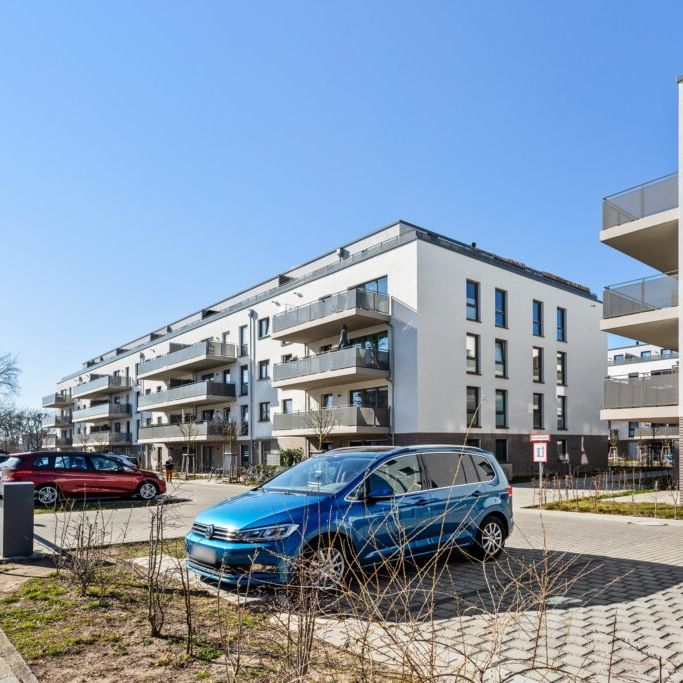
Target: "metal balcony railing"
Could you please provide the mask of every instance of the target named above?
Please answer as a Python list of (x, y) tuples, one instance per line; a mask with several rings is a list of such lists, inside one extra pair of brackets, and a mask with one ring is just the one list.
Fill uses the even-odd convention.
[(163, 441), (170, 439), (180, 439), (191, 440), (196, 438), (213, 437), (217, 440), (228, 440), (224, 435), (223, 427), (220, 423), (209, 421), (193, 423), (187, 423), (183, 426), (176, 424), (153, 425), (140, 427), (138, 435), (138, 439)]
[(72, 396), (77, 397), (82, 396), (99, 390), (110, 391), (119, 389), (122, 391), (131, 388), (132, 384), (131, 378), (123, 376), (110, 376), (106, 375), (74, 386), (72, 390)]
[(678, 174), (672, 174), (604, 198), (603, 203), (603, 229), (630, 222), (644, 217), (678, 207)]
[(82, 420), (88, 418), (110, 417), (115, 418), (129, 416), (131, 415), (131, 404), (102, 403), (94, 406), (73, 411), (73, 421)]
[(373, 427), (390, 427), (390, 408), (377, 408), (366, 406), (337, 406), (323, 410), (326, 415), (321, 417), (320, 411), (303, 411), (275, 414), (273, 424), (273, 430), (316, 430), (320, 424), (325, 424), (327, 428), (339, 428), (350, 427), (354, 428)]
[(307, 304), (285, 311), (274, 316), (272, 322), (273, 334), (301, 324), (308, 323), (336, 313), (340, 313), (350, 309), (357, 308), (386, 314), (390, 314), (390, 299), (388, 295), (370, 291), (362, 288), (357, 288), (340, 292)]
[(668, 374), (644, 376), (631, 378), (605, 378), (604, 383), (604, 399), (603, 406), (607, 409), (656, 407), (663, 406), (678, 406), (678, 372)]
[(205, 380), (184, 385), (158, 392), (139, 396), (138, 402), (138, 410), (148, 409), (152, 406), (173, 402), (190, 401), (194, 398), (206, 396), (229, 399), (234, 399), (236, 395), (235, 384), (229, 383), (222, 383), (209, 380)]
[(665, 354), (657, 353), (651, 353), (651, 355), (643, 357), (632, 355), (625, 355), (623, 359), (614, 359), (607, 364), (610, 366), (616, 366), (625, 364), (629, 364), (641, 362), (649, 362), (669, 360), (674, 360), (679, 358), (679, 352), (672, 351)]
[(603, 319), (638, 313), (674, 307), (678, 305), (678, 275), (657, 275), (605, 288), (603, 298)]
[(344, 369), (358, 367), (375, 369), (388, 371), (390, 367), (389, 362), (389, 352), (362, 348), (353, 347), (345, 349), (324, 353), (274, 365), (273, 372), (273, 381), (280, 381)]
[(157, 371), (167, 367), (179, 365), (199, 357), (206, 356), (215, 359), (217, 364), (224, 362), (229, 363), (235, 360), (237, 348), (235, 344), (210, 341), (202, 341), (161, 356), (143, 361), (138, 366), (138, 375), (146, 374), (153, 371)]

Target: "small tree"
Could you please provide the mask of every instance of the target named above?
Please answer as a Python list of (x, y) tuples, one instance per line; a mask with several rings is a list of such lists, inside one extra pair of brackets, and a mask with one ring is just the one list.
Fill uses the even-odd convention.
[(28, 450), (38, 450), (42, 449), (47, 437), (53, 433), (51, 428), (48, 428), (43, 425), (43, 421), (47, 414), (37, 410), (26, 410), (21, 413), (22, 446)]
[(237, 455), (235, 449), (236, 440), (239, 433), (239, 427), (237, 421), (229, 415), (222, 415), (214, 420), (223, 440), (227, 442), (230, 455), (230, 469), (232, 473), (235, 469)]
[(195, 445), (198, 434), (198, 429), (197, 416), (195, 412), (187, 413), (183, 411), (181, 419), (178, 426), (184, 440), (185, 450), (182, 455), (181, 470), (187, 480), (191, 470), (193, 474), (195, 470)]
[(17, 393), (19, 388), (18, 381), (20, 371), (17, 358), (8, 352), (6, 353), (0, 353), (0, 396), (7, 395), (11, 396)]
[(337, 423), (337, 416), (334, 408), (329, 408), (318, 404), (318, 407), (304, 413), (304, 420), (306, 424), (314, 433), (318, 451), (322, 451), (324, 442), (329, 437)]

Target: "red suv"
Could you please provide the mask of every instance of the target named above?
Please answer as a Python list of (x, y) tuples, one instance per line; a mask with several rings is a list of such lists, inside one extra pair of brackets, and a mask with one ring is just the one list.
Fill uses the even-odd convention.
[(97, 496), (120, 496), (127, 497), (136, 495), (145, 500), (151, 500), (158, 495), (166, 492), (166, 485), (162, 478), (155, 473), (138, 469), (127, 465), (124, 461), (98, 453), (73, 452), (69, 453), (40, 451), (36, 452), (14, 454), (0, 465), (0, 482), (33, 482), (36, 498), (42, 505), (54, 505), (60, 497), (72, 497), (90, 494)]

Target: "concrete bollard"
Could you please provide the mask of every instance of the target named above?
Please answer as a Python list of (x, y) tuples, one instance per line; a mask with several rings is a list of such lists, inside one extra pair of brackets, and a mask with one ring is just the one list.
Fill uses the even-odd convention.
[(0, 485), (0, 559), (7, 559), (33, 556), (34, 512), (34, 487), (32, 483), (18, 483), (7, 483)]

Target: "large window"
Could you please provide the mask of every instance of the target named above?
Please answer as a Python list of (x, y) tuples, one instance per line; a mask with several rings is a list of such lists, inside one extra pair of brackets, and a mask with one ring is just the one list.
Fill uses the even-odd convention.
[(543, 334), (543, 303), (537, 300), (533, 300), (532, 309), (532, 314), (533, 322), (532, 327), (533, 335), (541, 337)]
[(350, 404), (359, 407), (367, 406), (371, 407), (384, 408), (388, 407), (388, 387), (379, 387), (375, 388), (350, 390)]
[(422, 459), (427, 471), (427, 485), (432, 488), (448, 487), (458, 485), (462, 485), (467, 483), (465, 476), (464, 467), (462, 462), (464, 454), (451, 452), (428, 452), (422, 454)]
[(293, 411), (293, 400), (290, 398), (286, 398), (288, 399), (283, 399), (281, 404), (282, 408), (282, 414), (291, 414)]
[(495, 455), (496, 459), (500, 462), (507, 462), (508, 456), (508, 445), (506, 439), (495, 439)]
[(504, 340), (495, 340), (495, 376), (501, 378), (507, 378), (507, 342)]
[(540, 393), (534, 393), (533, 396), (532, 408), (533, 420), (533, 429), (544, 429), (544, 396)]
[(471, 374), (479, 374), (480, 370), (479, 351), (479, 345), (480, 341), (478, 335), (468, 334), (466, 336), (466, 371)]
[(240, 416), (241, 422), (240, 435), (248, 435), (249, 411), (249, 405), (241, 405), (240, 408)]
[(388, 461), (373, 472), (369, 478), (370, 490), (385, 489), (390, 489), (395, 496), (422, 490), (420, 469), (416, 455), (405, 455)]
[(539, 347), (533, 347), (532, 354), (533, 382), (542, 383), (543, 381), (544, 370), (543, 365), (543, 349)]
[(321, 395), (320, 406), (323, 408), (330, 408), (334, 407), (334, 393), (326, 393)]
[(475, 321), (480, 321), (479, 306), (479, 283), (471, 280), (467, 280), (466, 287), (466, 316), (468, 320)]
[(258, 335), (260, 339), (267, 337), (269, 334), (269, 318), (265, 317), (258, 320)]
[(259, 422), (268, 422), (270, 419), (270, 402), (260, 402), (259, 405)]
[(259, 380), (265, 380), (269, 378), (269, 360), (261, 360), (258, 365), (259, 371)]
[(557, 430), (565, 430), (568, 428), (567, 423), (567, 397), (563, 395), (557, 396)]
[(375, 292), (381, 294), (388, 294), (388, 281), (387, 276), (383, 276), (359, 285), (357, 287), (368, 291)]
[(566, 342), (567, 332), (566, 328), (567, 322), (567, 310), (558, 306), (556, 316), (557, 322), (557, 326), (556, 335), (557, 341)]
[(466, 387), (466, 413), (467, 425), (473, 427), (480, 427), (480, 413), (479, 409), (480, 397), (480, 391), (479, 387)]
[(507, 420), (507, 390), (496, 390), (495, 395), (495, 412), (496, 428), (507, 428), (508, 425)]
[(504, 328), (507, 327), (507, 291), (495, 288), (495, 326)]
[(557, 354), (557, 386), (567, 386), (567, 356), (566, 352), (558, 351)]
[[(349, 342), (350, 346), (353, 346), (366, 349), (373, 349), (379, 351), (389, 351), (388, 331), (382, 331), (376, 333), (350, 339)], [(327, 350), (331, 350), (331, 346)], [(321, 346), (321, 351), (324, 349)]]
[(634, 423), (633, 421), (628, 423), (628, 437), (630, 438), (634, 438), (636, 434), (636, 430), (637, 430), (639, 426), (639, 422), (635, 421)]
[(248, 394), (249, 384), (249, 371), (248, 366), (245, 365), (240, 367), (240, 395), (244, 396)]
[(246, 356), (248, 353), (248, 325), (243, 325), (239, 327), (239, 352), (240, 356)]

